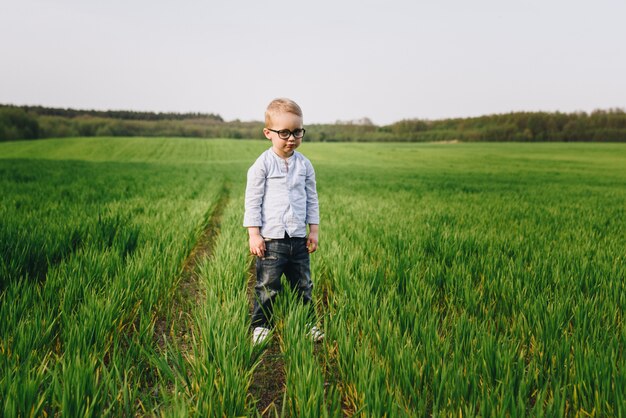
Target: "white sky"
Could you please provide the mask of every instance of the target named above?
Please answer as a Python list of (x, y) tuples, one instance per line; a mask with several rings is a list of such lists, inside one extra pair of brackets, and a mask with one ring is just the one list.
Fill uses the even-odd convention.
[(306, 123), (321, 123), (368, 117), (380, 125), (408, 118), (435, 119), (524, 110), (573, 111), (626, 106), (626, 0), (473, 0), (402, 1), (398, 0), (327, 0), (305, 1), (267, 0), (214, 1), (204, 0), (0, 0), (0, 103), (81, 108), (218, 113), (227, 120), (262, 120), (266, 104), (275, 96), (293, 97), (304, 109)]

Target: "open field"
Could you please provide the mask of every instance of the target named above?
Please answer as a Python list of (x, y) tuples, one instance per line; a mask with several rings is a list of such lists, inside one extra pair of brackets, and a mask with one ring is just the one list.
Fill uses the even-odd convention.
[(253, 416), (260, 412), (259, 389), (273, 377), (263, 365), (272, 360), (280, 386), (262, 396), (276, 401), (265, 412), (297, 416), (624, 416), (626, 412), (626, 225), (626, 146), (622, 144), (420, 144), (304, 143), (300, 149), (316, 167), (321, 211), (320, 250), (312, 256), (314, 291), (327, 339), (318, 347), (304, 338), (304, 312), (285, 295), (278, 310), (281, 319), (269, 349), (251, 348), (248, 327), (250, 266), (245, 229), (241, 228), (246, 169), (270, 143), (261, 141), (146, 138), (74, 138), (0, 144), (0, 399), (1, 416), (119, 416), (142, 415), (187, 416)]

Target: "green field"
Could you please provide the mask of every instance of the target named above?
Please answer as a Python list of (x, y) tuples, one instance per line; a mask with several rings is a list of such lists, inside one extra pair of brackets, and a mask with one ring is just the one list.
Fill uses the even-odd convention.
[[(626, 144), (412, 144), (304, 143), (300, 149), (316, 167), (321, 211), (320, 250), (312, 256), (314, 292), (326, 339), (317, 347), (305, 338), (305, 311), (286, 294), (277, 310), (280, 320), (270, 347), (252, 348), (248, 327), (251, 258), (242, 221), (246, 170), (269, 143), (260, 141), (139, 138), (76, 138), (0, 143), (0, 409), (0, 416), (253, 416), (262, 412), (257, 388), (273, 376), (258, 373), (271, 360), (281, 384), (267, 413), (289, 416), (626, 416)], [(188, 273), (190, 254), (201, 245), (209, 248)]]

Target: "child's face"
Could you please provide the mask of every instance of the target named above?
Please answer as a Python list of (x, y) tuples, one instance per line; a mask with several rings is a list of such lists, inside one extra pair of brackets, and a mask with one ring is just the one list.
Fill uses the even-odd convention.
[(303, 128), (303, 122), (301, 117), (291, 113), (282, 113), (272, 116), (272, 125), (263, 129), (264, 134), (272, 143), (272, 148), (276, 154), (283, 158), (286, 158), (292, 155), (294, 151), (302, 142), (302, 138), (298, 139), (291, 135), (285, 140), (280, 138), (277, 132), (272, 132), (286, 129), (292, 131)]

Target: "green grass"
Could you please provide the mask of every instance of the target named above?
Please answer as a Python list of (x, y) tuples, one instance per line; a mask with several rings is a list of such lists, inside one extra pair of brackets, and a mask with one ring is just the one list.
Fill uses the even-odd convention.
[(197, 165), (167, 165), (145, 162), (79, 160), (85, 148), (79, 147), (65, 159), (11, 158), (0, 161), (0, 186), (3, 191), (0, 228), (2, 260), (0, 348), (3, 352), (1, 386), (4, 416), (61, 412), (71, 416), (111, 414), (124, 415), (157, 407), (161, 400), (149, 396), (155, 383), (154, 358), (160, 357), (153, 336), (155, 319), (171, 298), (183, 262), (194, 243), (208, 211), (223, 185), (224, 178), (221, 172)]
[(472, 145), (401, 146), (357, 172), (365, 157), (357, 156), (336, 181), (326, 184), (325, 248), (330, 247), (320, 255), (317, 276), (330, 300), (327, 324), (329, 337), (339, 344), (338, 362), (343, 381), (353, 384), (359, 397), (352, 401), (368, 415), (413, 413), (485, 415), (573, 415), (579, 413), (610, 415), (623, 413), (626, 378), (623, 355), (626, 327), (622, 318), (624, 309), (626, 173), (623, 147), (555, 144), (545, 145)]
[[(620, 416), (626, 413), (625, 341), (626, 273), (625, 250), (626, 146), (617, 144), (306, 144), (300, 148), (316, 167), (321, 209), (320, 250), (312, 257), (314, 291), (327, 338), (317, 350), (304, 337), (304, 312), (294, 303), (281, 304), (276, 334), (285, 360), (285, 414), (298, 415), (422, 416), (426, 415), (513, 416)], [(0, 144), (0, 253), (0, 397), (3, 416), (112, 416), (143, 415), (220, 416), (255, 415), (254, 402), (247, 393), (256, 364), (264, 354), (250, 346), (246, 281), (250, 263), (245, 230), (241, 227), (246, 169), (270, 143), (257, 141), (121, 138), (77, 138)], [(224, 213), (215, 231), (212, 255), (199, 266), (200, 300), (184, 304), (189, 321), (188, 335), (176, 338), (185, 328), (167, 334), (165, 347), (158, 345), (155, 324), (163, 316), (170, 321), (184, 262), (219, 200), (225, 198)]]

